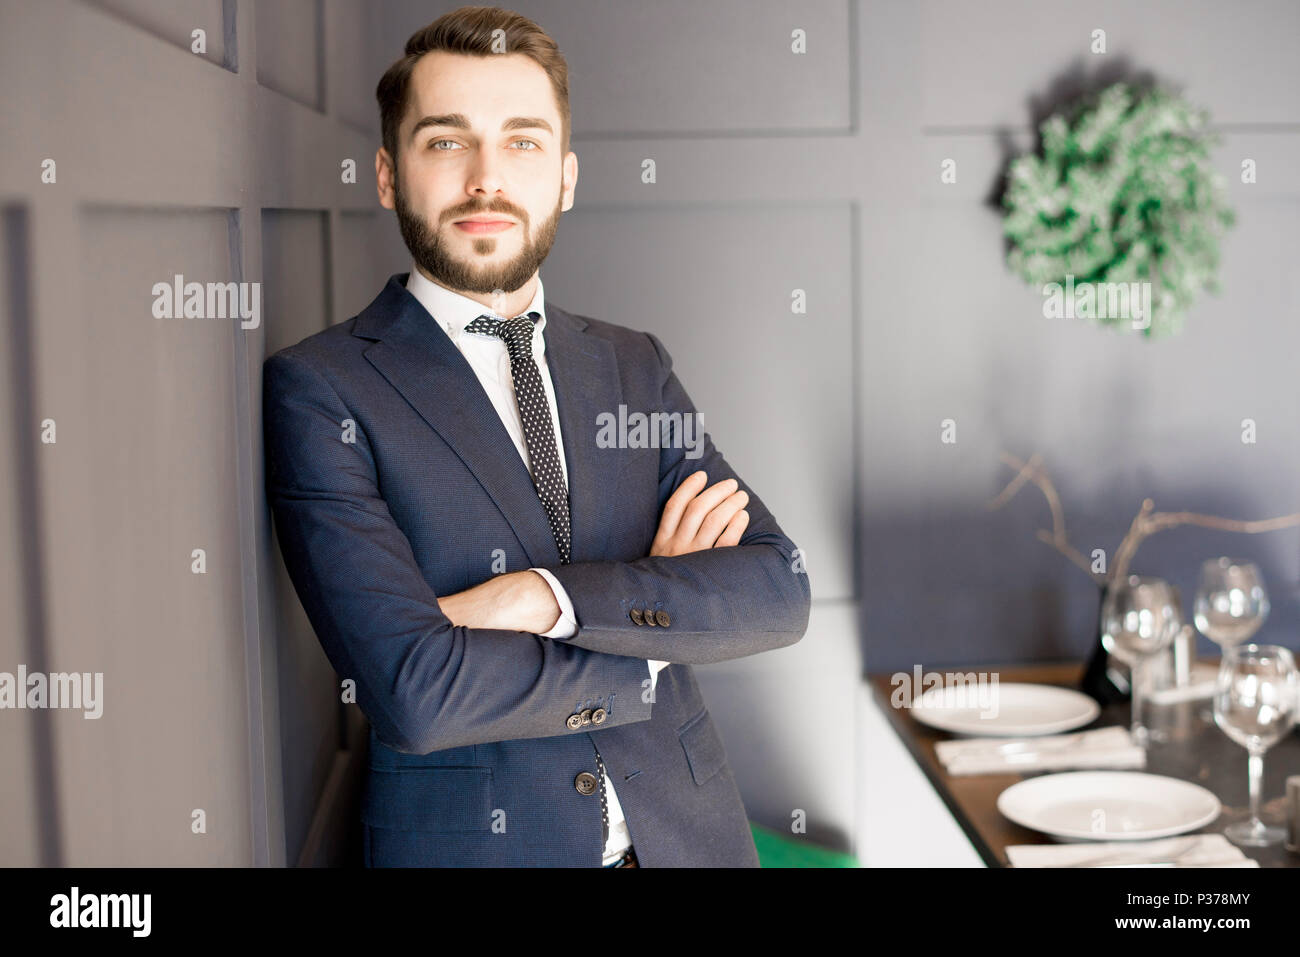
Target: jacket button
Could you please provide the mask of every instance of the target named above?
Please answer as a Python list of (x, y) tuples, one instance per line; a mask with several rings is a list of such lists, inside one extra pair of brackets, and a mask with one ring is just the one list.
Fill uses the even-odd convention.
[(666, 627), (670, 625), (670, 616), (664, 611), (660, 610), (655, 612), (654, 618), (659, 626)]
[(592, 709), (584, 709), (579, 716), (581, 725), (586, 725), (591, 723), (592, 717)]
[(597, 789), (598, 783), (597, 777), (589, 772), (584, 771), (578, 774), (574, 782), (575, 789), (580, 793), (584, 795), (590, 795)]
[(646, 609), (643, 614), (644, 622), (647, 626), (656, 627), (656, 622), (654, 614), (651, 610)]
[(640, 609), (632, 608), (629, 613), (630, 618), (638, 625), (644, 624), (642, 613)]
[(602, 708), (598, 708), (591, 712), (591, 723), (598, 725), (604, 722), (607, 716), (607, 712)]
[(576, 730), (582, 726), (582, 720), (580, 714), (572, 714), (566, 719), (566, 724), (568, 728)]

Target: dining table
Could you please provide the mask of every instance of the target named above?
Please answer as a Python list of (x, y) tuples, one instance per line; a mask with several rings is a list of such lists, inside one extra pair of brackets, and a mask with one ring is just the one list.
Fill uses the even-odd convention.
[[(1030, 770), (951, 776), (935, 752), (936, 743), (958, 737), (919, 722), (905, 705), (897, 708), (895, 675), (869, 672), (868, 681), (879, 706), (985, 864), (990, 867), (1009, 867), (1008, 846), (1057, 843), (1051, 836), (1023, 827), (1002, 815), (997, 806), (998, 796), (1011, 786), (1030, 777), (1059, 772)], [(1233, 822), (1249, 819), (1247, 751), (1233, 741), (1214, 723), (1209, 696), (1166, 703), (1146, 703), (1146, 723), (1165, 732), (1165, 740), (1148, 744), (1145, 772), (1179, 779), (1205, 787), (1218, 798), (1223, 810), (1215, 821), (1188, 833), (1201, 834), (1220, 833)], [(1265, 754), (1260, 816), (1267, 822), (1285, 827), (1285, 780), (1300, 773), (1300, 734), (1294, 729)], [(1015, 682), (1079, 689), (1086, 664), (1078, 661), (1057, 661), (1005, 667), (986, 665), (944, 667), (944, 672), (997, 674), (1000, 685)], [(1242, 852), (1263, 867), (1300, 867), (1300, 856), (1280, 843), (1265, 847), (1240, 847)], [(1130, 708), (1127, 699), (1103, 705), (1097, 718), (1077, 730), (1130, 725)], [(1217, 659), (1205, 658), (1204, 662), (1217, 666)]]

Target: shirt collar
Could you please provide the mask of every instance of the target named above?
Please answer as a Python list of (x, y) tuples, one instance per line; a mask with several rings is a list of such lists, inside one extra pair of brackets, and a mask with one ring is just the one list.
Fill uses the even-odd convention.
[[(405, 287), (421, 304), (453, 341), (457, 340), (468, 323), (480, 315), (492, 315), (491, 310), (480, 302), (446, 288), (427, 279), (413, 264)], [(534, 310), (542, 316), (535, 324), (535, 336), (540, 336), (545, 326), (546, 320), (543, 284), (539, 273), (535, 294), (529, 306), (520, 311), (520, 316)]]

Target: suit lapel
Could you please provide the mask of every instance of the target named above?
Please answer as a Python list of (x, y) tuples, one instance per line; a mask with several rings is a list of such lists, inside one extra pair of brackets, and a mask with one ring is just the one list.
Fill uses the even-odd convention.
[(546, 305), (547, 320), (543, 335), (546, 341), (546, 357), (555, 390), (569, 480), (572, 540), (571, 557), (573, 562), (601, 560), (607, 556), (606, 547), (615, 512), (615, 503), (618, 492), (615, 466), (621, 459), (617, 452), (597, 447), (597, 416), (603, 412), (617, 416), (622, 395), (613, 343), (585, 332), (588, 322), (555, 306)]
[[(397, 274), (354, 323), (353, 335), (375, 341), (363, 354), (462, 460), (511, 526), (532, 566), (551, 567), (559, 565), (558, 549), (530, 474), (471, 366), (427, 311), (405, 288), (406, 274)], [(604, 410), (617, 415), (621, 394), (612, 344), (583, 332), (587, 322), (549, 304), (545, 331), (546, 356), (556, 395), (570, 489), (571, 561), (596, 560), (603, 556), (617, 488), (609, 475), (600, 475), (596, 443), (596, 415)]]

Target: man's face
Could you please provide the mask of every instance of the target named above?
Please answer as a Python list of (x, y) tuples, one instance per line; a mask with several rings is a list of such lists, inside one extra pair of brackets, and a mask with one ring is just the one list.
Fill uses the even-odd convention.
[(383, 149), (376, 159), (381, 204), (396, 211), (402, 236), (416, 263), (441, 285), (466, 293), (514, 292), (529, 282), (551, 249), (562, 211), (571, 208), (578, 163), (573, 152), (561, 157), (561, 120), (548, 77), (539, 65), (520, 53), (480, 57), (434, 52), (418, 61), (412, 73), (407, 110), (398, 132), (397, 175), (389, 173)]

